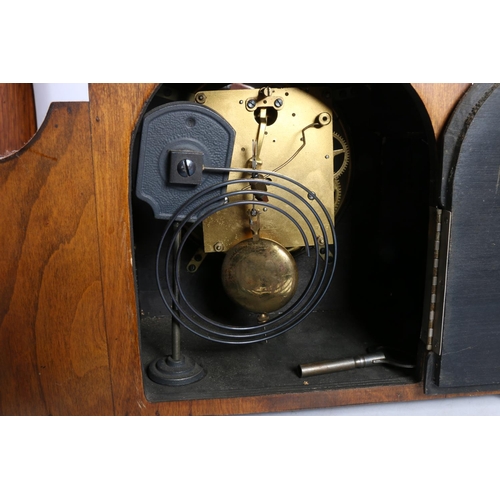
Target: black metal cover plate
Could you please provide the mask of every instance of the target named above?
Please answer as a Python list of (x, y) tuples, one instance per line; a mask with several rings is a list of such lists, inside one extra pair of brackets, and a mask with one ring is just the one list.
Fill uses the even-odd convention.
[[(235, 137), (235, 132), (231, 125), (221, 116), (209, 108), (195, 103), (183, 101), (165, 104), (151, 111), (144, 116), (138, 167), (136, 193), (139, 198), (146, 201), (152, 208), (157, 219), (170, 219), (181, 205), (199, 192), (224, 181), (227, 176), (220, 174), (202, 174), (201, 183), (178, 183), (179, 179), (171, 180), (169, 169), (170, 158), (172, 151), (189, 151), (193, 154), (197, 153), (203, 157), (204, 166), (226, 168), (230, 167)], [(181, 220), (188, 214), (181, 212), (176, 218)], [(198, 203), (206, 201), (203, 196)]]

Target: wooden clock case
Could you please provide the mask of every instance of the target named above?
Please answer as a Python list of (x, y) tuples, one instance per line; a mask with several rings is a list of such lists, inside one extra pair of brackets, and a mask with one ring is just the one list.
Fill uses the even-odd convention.
[[(151, 314), (141, 307), (140, 255), (135, 253), (141, 245), (141, 223), (147, 224), (147, 215), (138, 213), (132, 191), (135, 151), (142, 116), (153, 104), (161, 87), (155, 84), (90, 84), (88, 102), (54, 103), (42, 127), (22, 149), (0, 160), (1, 293), (0, 310), (0, 413), (4, 415), (173, 415), (242, 414), (394, 401), (406, 401), (500, 392), (498, 385), (453, 383), (442, 389), (433, 370), (439, 355), (427, 349), (419, 331), (413, 332), (410, 340), (417, 366), (411, 373), (396, 370), (395, 376), (350, 378), (347, 371), (341, 382), (302, 380), (296, 376), (291, 385), (273, 383), (272, 371), (261, 388), (219, 391), (216, 386), (208, 386), (207, 392), (188, 389), (175, 395), (152, 388), (144, 370), (144, 336), (141, 325)], [(419, 133), (425, 135), (429, 177), (426, 181), (429, 206), (433, 206), (432, 170), (441, 162), (438, 152), (443, 129), (451, 113), (470, 84), (414, 84), (393, 87), (397, 94), (406, 93), (422, 124)], [(223, 348), (216, 354), (226, 360), (234, 356), (230, 349)], [(423, 267), (420, 284), (423, 292), (428, 268)], [(425, 317), (424, 307), (418, 303), (417, 312)], [(297, 354), (296, 363), (310, 361)], [(376, 104), (390, 106), (387, 100), (379, 99)], [(432, 238), (431, 233), (422, 245), (427, 247)], [(168, 354), (168, 341), (166, 337), (164, 355)], [(324, 357), (335, 358), (337, 354), (333, 352)], [(387, 88), (382, 95), (391, 96)]]

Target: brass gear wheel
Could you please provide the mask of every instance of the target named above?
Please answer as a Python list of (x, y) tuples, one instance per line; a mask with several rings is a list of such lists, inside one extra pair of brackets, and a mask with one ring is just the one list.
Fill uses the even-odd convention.
[(342, 200), (342, 191), (340, 181), (336, 178), (334, 178), (334, 212), (336, 215), (340, 207)]
[[(350, 166), (350, 154), (347, 142), (339, 133), (333, 131), (333, 141), (334, 175), (334, 213), (337, 214), (344, 200), (342, 190), (343, 187), (347, 189), (349, 179), (341, 183), (340, 178), (347, 170)], [(343, 154), (342, 164), (335, 170), (335, 160), (336, 156), (340, 155)], [(341, 145), (336, 150), (336, 143)]]
[(336, 179), (342, 175), (346, 170), (349, 164), (350, 156), (349, 149), (345, 140), (341, 135), (336, 132), (333, 132), (333, 138), (341, 145), (341, 149), (335, 149), (335, 143), (334, 145), (334, 149), (333, 153), (334, 161), (336, 156), (340, 154), (344, 154), (342, 165), (334, 172), (334, 176)]

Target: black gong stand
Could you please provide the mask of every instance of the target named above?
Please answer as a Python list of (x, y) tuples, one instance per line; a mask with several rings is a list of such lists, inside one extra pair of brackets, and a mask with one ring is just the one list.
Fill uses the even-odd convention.
[[(181, 335), (180, 324), (173, 314), (172, 317), (172, 354), (166, 357), (160, 358), (154, 361), (149, 365), (147, 370), (149, 378), (156, 383), (169, 386), (176, 386), (187, 385), (199, 381), (206, 375), (206, 371), (199, 365), (188, 357), (181, 353)], [(180, 249), (181, 235), (180, 231), (176, 234), (173, 247), (176, 254)], [(175, 288), (174, 293), (178, 301), (178, 292), (174, 278), (173, 282)], [(171, 307), (176, 308), (174, 302)], [(173, 271), (175, 274), (175, 265)]]

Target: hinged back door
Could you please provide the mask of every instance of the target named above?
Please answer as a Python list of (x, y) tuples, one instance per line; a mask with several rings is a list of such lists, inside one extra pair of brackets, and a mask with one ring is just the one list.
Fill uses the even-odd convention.
[(459, 392), (474, 390), (493, 390), (500, 387), (500, 90), (499, 85), (479, 84), (471, 87), (457, 107), (445, 132), (443, 156), (443, 166), (440, 201), (444, 213), (449, 213), (449, 232), (440, 232), (441, 251), (445, 245), (447, 251), (441, 254), (439, 260), (440, 272), (446, 276), (437, 293), (442, 295), (443, 299), (436, 314), (442, 315), (442, 328), (428, 343), (428, 349), (433, 353), (429, 357), (427, 369), (426, 393)]

